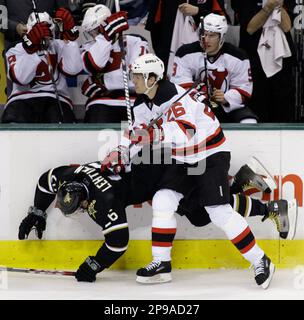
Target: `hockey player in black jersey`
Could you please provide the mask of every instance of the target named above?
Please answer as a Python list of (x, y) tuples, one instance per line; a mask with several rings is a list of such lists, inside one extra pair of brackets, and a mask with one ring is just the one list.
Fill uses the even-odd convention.
[(190, 87), (196, 80), (201, 79), (201, 84), (191, 92), (193, 98), (204, 102), (209, 101), (214, 113), (221, 123), (228, 122), (256, 123), (258, 118), (247, 105), (252, 93), (252, 82), (249, 59), (243, 51), (229, 43), (225, 42), (225, 36), (228, 30), (227, 19), (223, 16), (211, 13), (204, 18), (200, 28), (201, 40), (199, 41), (184, 45), (179, 48), (174, 59), (173, 72), (170, 80), (186, 88)]
[[(49, 170), (41, 175), (37, 184), (33, 206), (29, 208), (28, 214), (20, 223), (18, 238), (22, 240), (27, 238), (33, 227), (40, 240), (46, 227), (47, 210), (57, 195), (56, 205), (67, 218), (80, 208), (87, 212), (94, 221), (103, 228), (105, 242), (94, 256), (89, 256), (80, 266), (76, 273), (77, 280), (92, 282), (96, 280), (96, 274), (111, 266), (127, 249), (129, 236), (127, 219), (125, 209), (128, 205), (141, 203), (151, 199), (158, 189), (162, 187), (172, 187), (177, 182), (173, 179), (170, 186), (163, 177), (167, 165), (142, 165), (134, 166), (131, 172), (120, 175), (120, 179), (100, 173), (100, 162), (95, 162), (83, 165), (62, 166)], [(231, 205), (237, 207), (236, 210), (243, 216), (261, 215), (266, 219), (270, 214), (275, 215), (277, 221), (288, 222), (282, 230), (287, 234), (292, 231), (293, 225), (289, 225), (288, 208), (284, 210), (285, 206), (290, 204), (283, 200), (279, 202), (272, 202), (267, 205), (243, 195), (239, 195), (237, 201), (235, 197), (231, 197)], [(211, 222), (208, 215), (191, 194), (181, 201), (177, 213), (186, 216), (194, 226), (203, 226)], [(240, 186), (248, 178), (241, 172), (236, 182)], [(278, 207), (274, 211), (275, 203)], [(184, 192), (179, 187), (177, 190)]]
[[(18, 236), (21, 240), (27, 238), (32, 228), (36, 229), (38, 238), (41, 239), (46, 226), (46, 211), (57, 196), (56, 206), (61, 210), (64, 215), (69, 216), (79, 208), (85, 210), (94, 221), (102, 227), (105, 241), (94, 257), (90, 256), (80, 266), (75, 275), (78, 281), (95, 281), (97, 273), (111, 266), (127, 249), (129, 236), (127, 219), (125, 209), (128, 205), (141, 203), (151, 199), (160, 187), (173, 187), (175, 179), (179, 181), (178, 176), (169, 180), (164, 177), (164, 166), (168, 166), (168, 173), (170, 165), (161, 165), (157, 166), (141, 165), (139, 170), (133, 169), (131, 173), (122, 174), (121, 180), (100, 172), (100, 162), (94, 162), (85, 165), (63, 166), (48, 170), (39, 178), (34, 199), (34, 205), (30, 207), (28, 214), (21, 222)], [(182, 188), (177, 190), (183, 192)]]

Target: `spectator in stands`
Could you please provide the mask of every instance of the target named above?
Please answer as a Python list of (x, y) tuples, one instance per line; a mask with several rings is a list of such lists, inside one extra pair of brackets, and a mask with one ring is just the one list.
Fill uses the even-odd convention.
[(59, 8), (55, 14), (56, 21), (61, 25), (60, 39), (54, 39), (54, 35), (55, 25), (48, 13), (31, 13), (26, 26), (27, 32), (23, 37), (23, 41), (7, 51), (6, 56), (9, 77), (13, 83), (13, 90), (8, 99), (2, 118), (2, 123), (44, 123), (75, 122), (73, 106), (69, 98), (65, 75), (75, 75), (82, 71), (82, 66), (80, 50), (76, 40), (79, 34), (71, 14), (66, 8)]
[[(250, 58), (253, 81), (253, 92), (250, 105), (253, 110), (258, 116), (261, 122), (290, 122), (294, 120), (295, 108), (295, 89), (293, 73), (293, 67), (295, 63), (295, 54), (294, 47), (290, 31), (292, 27), (293, 10), (295, 6), (295, 0), (254, 0), (248, 1), (236, 0), (232, 0), (231, 3), (240, 23), (240, 47), (246, 51)], [(283, 50), (279, 53), (277, 49)]]
[(167, 69), (168, 62), (172, 37), (176, 14), (178, 9), (185, 15), (192, 15), (198, 27), (200, 16), (205, 16), (212, 12), (220, 14), (224, 14), (224, 0), (208, 0), (204, 1), (196, 0), (151, 0), (148, 9), (148, 15), (146, 25), (146, 29), (151, 32), (152, 45), (156, 55), (165, 63), (165, 69)]
[[(187, 89), (192, 87), (194, 82), (201, 81), (199, 85), (191, 91), (191, 96), (198, 101), (203, 102), (213, 107), (213, 111), (220, 122), (231, 122), (256, 123), (257, 117), (247, 106), (252, 90), (252, 82), (250, 72), (250, 64), (247, 55), (240, 49), (224, 41), (228, 28), (227, 19), (223, 16), (211, 13), (204, 18), (204, 27), (200, 28), (200, 41), (184, 45), (178, 49), (174, 61), (171, 81), (183, 86)], [(208, 81), (206, 78), (206, 66), (208, 73)]]
[[(90, 33), (94, 40), (83, 45), (83, 51), (82, 55), (85, 71), (89, 73), (88, 79), (83, 83), (82, 92), (88, 99), (86, 105), (86, 112), (84, 122), (95, 123), (118, 123), (127, 119), (127, 111), (125, 101), (124, 85), (121, 60), (121, 49), (119, 45), (118, 37), (121, 32), (128, 29), (126, 13), (122, 11), (112, 14), (108, 7), (101, 5), (97, 5), (88, 9), (85, 14), (82, 25), (84, 31)], [(126, 35), (124, 39), (126, 55), (126, 65), (130, 66), (138, 56), (147, 53), (148, 49), (148, 42), (141, 37), (133, 35)], [(129, 79), (129, 86), (131, 93), (135, 94), (134, 85)], [(131, 103), (134, 102), (134, 95), (131, 99)]]

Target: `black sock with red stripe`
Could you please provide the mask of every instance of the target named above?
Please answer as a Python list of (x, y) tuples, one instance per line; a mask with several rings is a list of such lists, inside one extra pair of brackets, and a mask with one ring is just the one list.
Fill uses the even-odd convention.
[(158, 260), (165, 261), (170, 261), (171, 259), (171, 251), (176, 232), (176, 228), (158, 228), (152, 227), (152, 252), (153, 258)]

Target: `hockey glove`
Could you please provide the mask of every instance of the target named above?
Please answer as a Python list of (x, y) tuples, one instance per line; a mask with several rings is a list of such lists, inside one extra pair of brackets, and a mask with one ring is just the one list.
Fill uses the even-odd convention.
[(204, 83), (200, 83), (192, 90), (191, 90), (189, 94), (193, 100), (203, 103), (205, 103), (208, 101), (208, 97), (207, 88), (205, 84)]
[(127, 12), (123, 11), (121, 11), (111, 15), (111, 16), (106, 19), (106, 26), (104, 27), (104, 31), (103, 33), (105, 37), (108, 41), (113, 40), (115, 40), (115, 36), (125, 30), (128, 30), (129, 27), (127, 19)]
[(84, 81), (84, 82), (81, 89), (82, 90), (82, 94), (90, 98), (99, 97), (103, 96), (107, 91), (106, 87), (102, 84), (96, 80), (91, 76), (90, 77)]
[(28, 211), (28, 215), (23, 219), (19, 227), (19, 231), (18, 236), (19, 240), (23, 240), (27, 238), (32, 229), (33, 228), (34, 228), (36, 232), (36, 236), (40, 239), (42, 238), (43, 232), (45, 230), (46, 226), (46, 221), (47, 213), (33, 206), (31, 206)]
[(30, 31), (23, 36), (23, 40), (22, 43), (23, 47), (27, 53), (32, 54), (40, 50), (42, 50), (42, 41), (45, 39), (49, 39), (53, 37), (52, 33), (50, 29), (50, 25), (44, 22), (40, 22), (40, 23), (35, 24)]
[(95, 257), (91, 256), (90, 256), (86, 258), (85, 262), (82, 263), (75, 274), (75, 278), (80, 282), (94, 282), (96, 279), (96, 274), (100, 272), (105, 269), (95, 260)]
[(109, 171), (114, 174), (117, 174), (125, 172), (125, 167), (129, 162), (129, 156), (127, 151), (127, 147), (126, 147), (119, 145), (119, 146), (111, 151), (102, 162), (101, 165), (101, 171), (102, 173), (108, 171)]
[(75, 41), (79, 36), (79, 32), (76, 26), (75, 25), (74, 19), (72, 15), (68, 9), (62, 8), (60, 8), (56, 11), (55, 16), (55, 22), (59, 25), (60, 33), (60, 38), (64, 40), (66, 40)]
[(139, 127), (135, 127), (133, 133), (130, 134), (130, 139), (132, 143), (140, 145), (157, 144), (162, 141), (164, 140), (164, 134), (163, 129), (160, 124), (155, 123), (149, 127), (145, 124), (141, 124)]

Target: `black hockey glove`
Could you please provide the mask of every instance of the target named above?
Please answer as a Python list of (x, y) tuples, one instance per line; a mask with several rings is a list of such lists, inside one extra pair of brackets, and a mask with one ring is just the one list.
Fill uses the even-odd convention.
[(96, 274), (100, 272), (105, 269), (95, 260), (95, 257), (91, 256), (90, 256), (86, 258), (86, 260), (79, 267), (74, 277), (78, 280), (76, 281), (87, 282), (94, 282), (96, 279)]
[(33, 228), (34, 228), (36, 232), (36, 236), (40, 239), (42, 238), (43, 232), (45, 230), (46, 226), (46, 219), (47, 215), (45, 211), (40, 210), (33, 206), (31, 206), (28, 211), (28, 215), (23, 219), (19, 227), (19, 231), (18, 236), (19, 240), (23, 240), (27, 238), (32, 229)]

